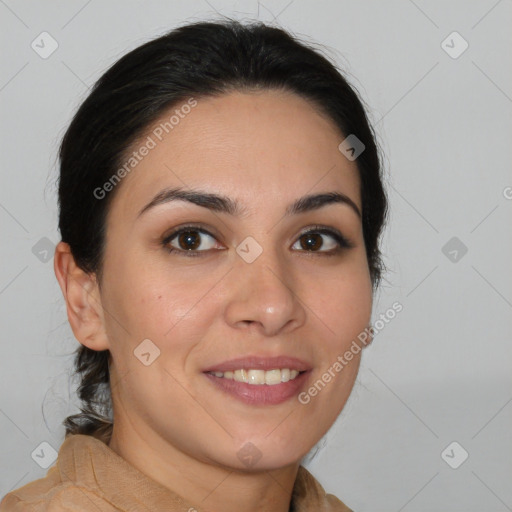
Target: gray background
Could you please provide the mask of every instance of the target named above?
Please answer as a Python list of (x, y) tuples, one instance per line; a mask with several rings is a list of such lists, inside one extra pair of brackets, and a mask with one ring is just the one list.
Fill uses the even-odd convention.
[[(58, 450), (63, 439), (62, 418), (76, 410), (75, 382), (68, 379), (76, 342), (68, 325), (63, 299), (54, 275), (52, 251), (58, 240), (55, 186), (57, 146), (71, 116), (97, 78), (122, 54), (182, 23), (224, 15), (277, 23), (325, 51), (344, 69), (368, 105), (384, 152), (392, 216), (383, 241), (388, 270), (375, 306), (375, 320), (397, 300), (404, 308), (379, 334), (364, 353), (360, 376), (345, 410), (320, 446), (325, 446), (307, 466), (322, 484), (356, 511), (512, 511), (512, 388), (511, 384), (512, 232), (511, 114), (512, 110), (512, 8), (511, 1), (342, 1), (282, 0), (264, 2), (216, 0), (178, 1), (53, 1), (39, 2), (0, 0), (2, 63), (0, 79), (1, 135), (0, 223), (1, 227), (0, 310), (2, 333), (0, 368), (0, 496), (47, 473), (30, 456), (45, 441)], [(440, 44), (455, 30), (470, 44), (462, 55), (452, 59)], [(30, 46), (46, 30), (60, 46), (45, 60)], [(460, 444), (445, 459), (456, 465), (465, 449), (470, 457), (456, 469), (450, 467), (440, 454), (454, 441)], [(453, 35), (447, 41), (452, 53), (463, 48)], [(455, 245), (441, 250), (453, 236)]]

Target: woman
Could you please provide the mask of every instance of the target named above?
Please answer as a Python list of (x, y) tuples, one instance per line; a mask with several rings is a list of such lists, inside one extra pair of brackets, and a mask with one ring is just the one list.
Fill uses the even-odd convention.
[(62, 238), (55, 251), (55, 272), (65, 298), (69, 322), (79, 343), (75, 368), (81, 376), (82, 413), (66, 419), (66, 438), (48, 475), (6, 495), (0, 511), (222, 510), (227, 511), (351, 510), (337, 498), (327, 494), (300, 462), (333, 424), (348, 399), (358, 372), (362, 348), (368, 343), (373, 292), (379, 281), (381, 265), (378, 243), (387, 210), (376, 144), (360, 99), (335, 67), (318, 53), (278, 28), (229, 21), (196, 23), (179, 28), (128, 53), (101, 77), (69, 126), (60, 148), (59, 227)]

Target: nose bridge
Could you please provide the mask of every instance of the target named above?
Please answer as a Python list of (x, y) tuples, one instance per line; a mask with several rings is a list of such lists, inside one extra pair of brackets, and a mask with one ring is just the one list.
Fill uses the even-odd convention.
[(254, 239), (242, 242), (237, 249), (237, 254), (231, 279), (233, 283), (226, 311), (227, 321), (233, 326), (255, 323), (268, 335), (278, 332), (285, 326), (297, 326), (303, 322), (305, 313), (294, 289), (293, 277), (276, 249), (271, 247), (261, 247)]

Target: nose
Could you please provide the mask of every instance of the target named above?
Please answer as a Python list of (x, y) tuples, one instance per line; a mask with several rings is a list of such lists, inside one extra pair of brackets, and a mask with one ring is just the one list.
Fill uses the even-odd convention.
[(248, 263), (238, 256), (234, 267), (229, 276), (230, 281), (228, 297), (225, 313), (227, 323), (234, 328), (240, 328), (253, 330), (264, 336), (274, 336), (292, 331), (304, 324), (306, 312), (296, 289), (298, 283), (294, 280), (291, 272), (273, 251), (266, 249), (253, 263)]

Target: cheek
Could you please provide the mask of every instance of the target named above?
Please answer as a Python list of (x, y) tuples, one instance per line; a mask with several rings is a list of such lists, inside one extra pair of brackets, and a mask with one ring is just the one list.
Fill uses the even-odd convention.
[(362, 264), (345, 269), (341, 269), (339, 273), (330, 275), (330, 279), (312, 280), (307, 280), (307, 303), (313, 313), (320, 321), (320, 325), (324, 326), (325, 338), (329, 351), (336, 350), (341, 350), (354, 339), (368, 326), (371, 317), (372, 303), (372, 286), (367, 268)]
[(308, 295), (313, 313), (312, 317), (317, 317), (320, 321), (314, 321), (323, 334), (319, 336), (323, 350), (318, 351), (319, 359), (318, 368), (308, 387), (299, 399), (304, 417), (316, 417), (318, 422), (312, 423), (304, 422), (304, 428), (308, 430), (310, 437), (321, 437), (337, 418), (349, 397), (357, 376), (362, 350), (353, 344), (368, 325), (371, 317), (372, 301), (372, 289), (370, 277), (364, 265), (356, 265), (336, 275), (330, 280), (322, 280), (322, 289), (317, 281), (314, 287), (312, 280)]
[(123, 344), (125, 351), (127, 340), (135, 348), (143, 339), (150, 339), (163, 351), (172, 346), (175, 354), (179, 354), (178, 347), (191, 345), (199, 339), (216, 311), (211, 299), (214, 294), (210, 292), (208, 299), (202, 302), (201, 298), (214, 286), (215, 282), (212, 277), (198, 278), (197, 274), (166, 268), (161, 268), (157, 265), (146, 265), (138, 272), (122, 272), (126, 277), (118, 282), (115, 287), (111, 288), (107, 307), (112, 313), (109, 323), (114, 335), (113, 339), (116, 345)]

